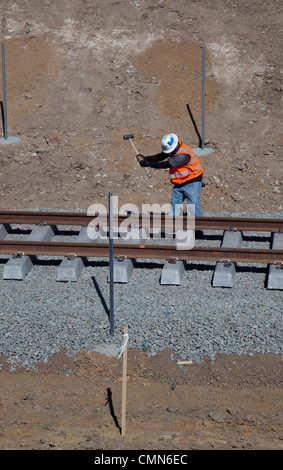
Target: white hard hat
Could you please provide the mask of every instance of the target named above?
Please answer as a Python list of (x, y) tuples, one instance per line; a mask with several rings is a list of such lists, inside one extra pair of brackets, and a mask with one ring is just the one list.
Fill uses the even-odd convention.
[(163, 152), (168, 154), (172, 152), (176, 147), (178, 143), (178, 138), (176, 134), (170, 133), (172, 134), (165, 135), (162, 137), (161, 142), (161, 147)]

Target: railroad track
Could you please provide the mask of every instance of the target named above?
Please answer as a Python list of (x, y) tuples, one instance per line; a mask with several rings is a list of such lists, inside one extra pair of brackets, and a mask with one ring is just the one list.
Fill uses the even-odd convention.
[[(31, 224), (54, 225), (74, 225), (83, 226), (88, 224), (94, 219), (99, 216), (103, 220), (107, 221), (107, 214), (99, 214), (97, 213), (91, 214), (83, 212), (60, 212), (38, 211), (0, 211), (0, 224)], [(234, 230), (277, 232), (283, 231), (283, 219), (261, 218), (219, 217), (195, 217), (195, 229)], [(160, 228), (166, 228), (165, 214), (160, 214), (160, 218), (154, 213), (147, 214), (135, 214), (140, 225), (146, 226), (153, 226), (155, 217), (161, 223)], [(119, 225), (126, 220), (130, 216), (127, 214), (123, 215), (119, 214), (117, 218)], [(186, 228), (187, 220), (187, 215), (181, 216), (184, 221), (184, 228)]]
[[(216, 230), (225, 231), (221, 247), (194, 246), (190, 249), (177, 248), (171, 240), (171, 245), (160, 244), (134, 243), (113, 243), (113, 255), (119, 262), (119, 268), (123, 267), (121, 261), (136, 259), (163, 259), (170, 268), (172, 283), (179, 283), (174, 281), (175, 273), (179, 278), (185, 261), (216, 261), (218, 269), (225, 268), (220, 279), (224, 287), (232, 287), (235, 272), (235, 263), (249, 263), (253, 264), (262, 263), (272, 266), (270, 288), (283, 289), (283, 219), (226, 217), (195, 217), (195, 230)], [(13, 255), (13, 259), (27, 258), (36, 255), (59, 256), (67, 257), (69, 261), (86, 257), (104, 258), (109, 256), (109, 243), (94, 242), (87, 238), (71, 242), (52, 241), (54, 231), (49, 236), (49, 240), (40, 235), (23, 241), (6, 239), (11, 224), (35, 224), (39, 231), (56, 226), (78, 226), (85, 229), (91, 224), (96, 224), (98, 216), (101, 224), (107, 228), (109, 224), (108, 214), (90, 214), (81, 212), (5, 211), (0, 211), (0, 225), (3, 229), (0, 233), (0, 253)], [(259, 232), (267, 232), (273, 235), (273, 245), (270, 234), (271, 248), (241, 248), (242, 231)], [(160, 215), (152, 214), (133, 214), (137, 227), (149, 228), (156, 227), (158, 223), (161, 230), (166, 229), (167, 220), (164, 213)], [(115, 216), (115, 223), (119, 226), (129, 218), (129, 214)], [(182, 227), (186, 229), (189, 217), (182, 216)], [(175, 271), (172, 279), (173, 267)], [(230, 269), (230, 278), (227, 283)]]
[[(198, 247), (196, 246), (189, 250), (178, 250), (170, 245), (152, 245), (138, 244), (136, 245), (119, 243), (113, 246), (114, 252), (114, 257), (121, 258), (159, 259), (172, 260), (224, 261), (248, 263), (283, 263), (283, 250), (241, 248), (215, 247)], [(100, 257), (104, 258), (109, 256), (109, 243), (88, 243), (66, 242), (7, 241), (0, 241), (0, 253), (4, 254), (33, 255), (59, 256)]]

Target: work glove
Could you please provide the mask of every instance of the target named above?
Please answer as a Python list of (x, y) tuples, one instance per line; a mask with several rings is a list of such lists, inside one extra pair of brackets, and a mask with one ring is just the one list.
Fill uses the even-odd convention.
[(142, 167), (146, 167), (150, 166), (148, 161), (145, 159), (140, 161), (139, 162), (140, 166)]

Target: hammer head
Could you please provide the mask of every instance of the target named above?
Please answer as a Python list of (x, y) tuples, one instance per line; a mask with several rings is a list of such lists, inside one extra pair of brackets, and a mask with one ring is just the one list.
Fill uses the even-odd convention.
[(126, 134), (128, 135), (124, 135), (123, 138), (125, 140), (133, 139), (134, 138), (134, 134)]

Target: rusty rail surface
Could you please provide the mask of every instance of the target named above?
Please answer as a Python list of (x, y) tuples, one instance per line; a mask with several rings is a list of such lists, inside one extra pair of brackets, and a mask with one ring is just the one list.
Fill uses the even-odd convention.
[[(139, 245), (119, 243), (113, 245), (113, 251), (114, 257), (120, 258), (160, 259), (173, 260), (195, 260), (224, 261), (250, 263), (268, 263), (283, 264), (283, 250), (264, 249), (212, 247), (194, 247), (190, 249), (181, 250), (171, 245)], [(51, 242), (19, 241), (6, 240), (8, 241), (0, 241), (0, 253), (5, 254), (41, 255), (60, 256), (97, 257), (108, 257), (109, 253), (109, 247), (108, 243), (87, 243), (65, 242)]]
[[(76, 225), (83, 226), (87, 225), (99, 217), (101, 223), (105, 222), (106, 226), (108, 225), (108, 218), (107, 214), (96, 213), (90, 214), (86, 212), (62, 212), (40, 211), (0, 211), (0, 224), (35, 224), (58, 225)], [(261, 218), (223, 217), (195, 217), (195, 229), (231, 230), (260, 231), (272, 232), (283, 231), (283, 219)], [(165, 228), (170, 218), (169, 216), (163, 213), (159, 214), (150, 213), (146, 214), (136, 214), (132, 213), (123, 215), (119, 214), (114, 214), (114, 225), (124, 223), (128, 219), (130, 224), (130, 217), (143, 227), (156, 227)], [(178, 220), (184, 221), (182, 227), (186, 229), (191, 218), (185, 215), (180, 217), (172, 217), (173, 221)]]
[[(181, 249), (171, 245), (145, 245), (117, 243), (113, 247), (113, 256), (120, 258), (162, 259), (177, 260), (196, 260), (223, 261), (253, 263), (277, 263), (283, 265), (283, 250), (264, 249), (212, 247), (201, 247), (195, 246), (191, 249)], [(89, 257), (109, 257), (109, 243), (48, 242), (1, 240), (0, 245), (0, 254), (12, 254)], [(107, 213), (65, 212), (37, 211), (0, 211), (0, 224), (32, 224), (55, 225), (74, 225), (83, 226), (96, 224), (99, 217), (99, 223), (108, 227), (109, 218)], [(276, 232), (283, 231), (283, 219), (227, 217), (195, 217), (195, 229), (238, 230), (268, 232)], [(168, 215), (151, 213), (145, 214), (130, 214), (114, 214), (114, 226), (123, 223), (129, 219), (129, 223), (136, 222), (138, 226), (147, 227), (157, 227), (166, 228), (168, 223)], [(174, 224), (181, 221), (183, 228), (187, 228), (191, 218), (185, 215), (180, 217), (172, 217)]]

